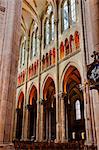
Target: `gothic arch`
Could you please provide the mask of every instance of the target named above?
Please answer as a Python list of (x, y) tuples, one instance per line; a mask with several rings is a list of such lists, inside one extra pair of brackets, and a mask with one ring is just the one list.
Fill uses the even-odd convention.
[[(68, 128), (68, 136), (69, 140), (78, 140), (78, 141), (83, 139), (85, 140), (85, 127), (84, 110), (84, 105), (83, 92), (81, 88), (80, 89), (81, 81), (81, 76), (79, 71), (78, 68), (71, 64), (70, 63), (68, 67), (67, 67), (63, 76), (62, 85), (62, 91), (66, 94), (64, 98), (65, 112), (65, 135), (66, 133), (66, 128)], [(77, 108), (75, 104), (79, 99), (79, 112), (78, 110), (78, 106)], [(84, 138), (83, 138), (82, 134), (84, 133)], [(66, 114), (68, 119), (67, 120), (66, 119)], [(68, 124), (67, 126), (66, 121), (68, 122)]]
[(55, 78), (50, 74), (48, 74), (45, 78), (42, 85), (42, 93), (43, 93), (45, 86), (45, 85), (48, 80), (49, 79), (53, 80), (55, 85), (55, 89), (56, 89)]
[(29, 99), (28, 100), (29, 104), (32, 104), (32, 98), (36, 96), (35, 95), (37, 96), (37, 89), (35, 85), (33, 84), (32, 83), (29, 93)]
[(16, 137), (17, 139), (21, 139), (22, 133), (22, 128), (23, 114), (23, 109), (24, 99), (24, 95), (22, 91), (21, 91), (19, 96), (18, 99), (17, 110), (16, 108), (17, 115), (16, 128)]
[(63, 91), (63, 83), (64, 77), (66, 73), (70, 66), (74, 66), (76, 69), (77, 67), (77, 69), (80, 74), (81, 77), (81, 72), (80, 67), (77, 63), (73, 62), (69, 62), (64, 68), (62, 73), (61, 76), (59, 84), (60, 82), (59, 86), (60, 84), (60, 91), (64, 92)]
[(18, 97), (17, 108), (21, 109), (21, 106), (24, 101), (24, 95), (23, 91), (20, 91)]
[(31, 89), (29, 93), (29, 98), (27, 107), (28, 109), (28, 138), (31, 139), (33, 135), (36, 140), (36, 129), (37, 115), (37, 89), (35, 85), (33, 84)]
[(54, 80), (52, 78), (48, 76), (44, 85), (43, 92), (43, 100), (44, 98), (43, 105), (43, 130), (44, 128), (43, 133), (43, 139), (50, 140), (55, 140), (56, 136), (56, 103), (55, 92), (56, 94), (55, 84)]
[(29, 103), (29, 96), (31, 91), (34, 86), (37, 90), (38, 92), (38, 90), (37, 86), (35, 82), (31, 83), (31, 84), (28, 90), (28, 99), (27, 97)]

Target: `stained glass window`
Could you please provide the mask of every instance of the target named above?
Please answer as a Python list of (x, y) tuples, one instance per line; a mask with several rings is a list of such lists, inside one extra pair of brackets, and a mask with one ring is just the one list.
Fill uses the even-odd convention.
[(80, 101), (78, 99), (75, 103), (76, 115), (76, 120), (82, 119), (81, 118), (81, 112), (80, 105)]
[(33, 39), (32, 44), (32, 56), (35, 56), (35, 33), (33, 33), (33, 37), (32, 41)]
[(68, 1), (67, 0), (64, 2), (63, 9), (63, 29), (66, 30), (68, 28), (69, 24), (69, 14)]
[(50, 37), (50, 30), (49, 19), (47, 19), (46, 22), (46, 45), (50, 44), (49, 43)]
[(54, 24), (54, 18), (53, 9), (52, 5), (49, 5), (47, 9), (45, 22), (44, 25), (44, 47), (49, 44), (50, 44), (50, 41), (53, 40), (54, 40), (54, 31), (55, 33)]
[(51, 20), (51, 34), (52, 32), (51, 40), (54, 40), (54, 31), (55, 33), (54, 28), (54, 15), (52, 13)]
[(71, 15), (72, 23), (75, 23), (76, 21), (76, 0), (71, 0)]
[(26, 53), (25, 48), (26, 50), (26, 39), (24, 37), (24, 41), (22, 41), (20, 48), (20, 67), (25, 64), (25, 59)]
[(39, 49), (39, 38), (38, 27), (36, 30), (36, 36), (35, 43), (36, 55)]

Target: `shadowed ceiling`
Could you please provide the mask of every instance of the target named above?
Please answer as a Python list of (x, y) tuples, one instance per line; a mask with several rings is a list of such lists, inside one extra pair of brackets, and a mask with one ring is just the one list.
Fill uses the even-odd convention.
[(57, 0), (23, 0), (22, 9), (22, 19), (21, 21), (22, 33), (24, 32), (28, 32), (32, 22), (33, 22), (33, 19), (35, 22), (39, 22), (40, 19), (48, 4), (49, 3), (54, 3), (52, 4), (56, 3)]

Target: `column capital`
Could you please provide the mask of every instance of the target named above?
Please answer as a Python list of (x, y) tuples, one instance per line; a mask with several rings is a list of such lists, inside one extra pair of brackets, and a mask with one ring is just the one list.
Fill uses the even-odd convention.
[(61, 92), (59, 94), (59, 98), (61, 99), (65, 99), (63, 98), (67, 96), (67, 93)]
[(86, 87), (90, 86), (90, 85), (89, 81), (85, 80), (82, 85), (82, 88), (83, 90), (87, 88)]
[(33, 110), (33, 106), (29, 104), (27, 104), (25, 108), (30, 111), (32, 108)]
[(21, 108), (16, 108), (16, 112), (18, 113), (23, 111), (22, 110)]

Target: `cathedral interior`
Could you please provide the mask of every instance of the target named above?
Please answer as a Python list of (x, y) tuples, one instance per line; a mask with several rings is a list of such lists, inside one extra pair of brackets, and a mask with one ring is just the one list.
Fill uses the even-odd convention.
[(61, 150), (99, 150), (99, 0), (24, 0), (0, 0), (0, 82), (0, 150), (54, 150), (52, 149)]

